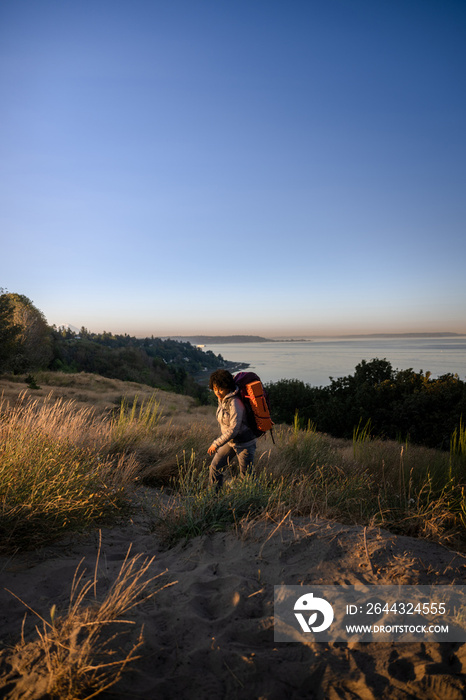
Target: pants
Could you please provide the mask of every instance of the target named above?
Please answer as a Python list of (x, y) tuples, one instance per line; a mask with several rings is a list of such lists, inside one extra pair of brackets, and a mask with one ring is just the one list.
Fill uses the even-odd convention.
[(210, 482), (215, 485), (219, 490), (222, 487), (224, 478), (224, 471), (236, 455), (238, 459), (240, 475), (243, 477), (247, 474), (253, 474), (253, 462), (256, 449), (256, 442), (246, 447), (239, 445), (232, 446), (227, 443), (218, 449), (214, 456), (210, 466)]

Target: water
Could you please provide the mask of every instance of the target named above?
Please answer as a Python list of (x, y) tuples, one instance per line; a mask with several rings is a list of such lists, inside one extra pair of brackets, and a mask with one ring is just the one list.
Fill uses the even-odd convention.
[(298, 342), (275, 342), (206, 345), (205, 349), (221, 355), (227, 360), (248, 363), (250, 371), (255, 371), (264, 382), (273, 382), (282, 379), (298, 379), (315, 386), (325, 386), (330, 384), (330, 377), (336, 379), (343, 376), (354, 374), (355, 367), (363, 360), (369, 361), (375, 358), (388, 360), (394, 369), (412, 369), (417, 372), (421, 370), (431, 372), (434, 378), (447, 373), (458, 374), (461, 380), (466, 381), (466, 336), (451, 338), (412, 338), (326, 339)]

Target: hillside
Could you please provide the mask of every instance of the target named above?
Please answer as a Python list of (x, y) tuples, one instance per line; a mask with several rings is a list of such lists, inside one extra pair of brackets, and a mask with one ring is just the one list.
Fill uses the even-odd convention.
[(122, 380), (139, 382), (158, 388), (194, 396), (201, 402), (207, 402), (207, 390), (194, 379), (198, 375), (203, 375), (219, 368), (234, 369), (235, 365), (214, 354), (211, 350), (204, 351), (190, 343), (155, 337), (138, 338), (125, 334), (115, 334), (108, 332), (94, 333), (83, 327), (78, 331), (68, 325), (61, 327), (49, 326), (43, 313), (24, 295), (6, 292), (0, 287), (0, 374), (23, 375), (27, 376), (40, 370), (49, 370), (73, 373), (85, 372)]
[[(441, 478), (448, 470), (449, 456), (434, 450), (373, 440), (354, 443), (296, 427), (276, 426), (276, 442), (259, 441), (256, 480), (239, 481), (233, 472), (223, 492), (215, 498), (207, 485), (206, 449), (217, 432), (214, 407), (199, 407), (193, 399), (138, 384), (86, 374), (72, 375), (48, 372), (36, 376), (41, 389), (28, 389), (17, 405), (23, 385), (0, 378), (2, 449), (1, 515), (0, 676), (6, 700), (38, 700), (46, 695), (77, 700), (95, 694), (107, 700), (124, 697), (231, 698), (337, 698), (389, 696), (396, 699), (445, 697), (461, 700), (466, 681), (466, 644), (422, 638), (400, 644), (371, 642), (326, 644), (298, 638), (291, 644), (275, 642), (274, 586), (385, 586), (466, 586), (464, 523), (464, 490)], [(115, 509), (115, 518), (101, 519), (98, 513), (84, 526), (70, 526), (70, 518), (80, 504), (82, 498), (86, 516), (93, 501)], [(38, 488), (48, 488), (49, 500), (29, 501), (24, 474), (32, 466), (33, 497)], [(68, 473), (74, 478), (85, 478), (87, 468), (92, 479), (73, 492), (58, 481)], [(47, 478), (45, 469), (53, 469), (54, 479)], [(31, 448), (42, 440), (42, 450)], [(46, 506), (54, 518), (47, 520)]]

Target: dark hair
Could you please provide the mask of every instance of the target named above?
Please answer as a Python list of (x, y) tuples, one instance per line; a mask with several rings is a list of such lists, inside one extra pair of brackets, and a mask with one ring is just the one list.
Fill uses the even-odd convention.
[(231, 373), (227, 370), (222, 369), (218, 369), (213, 372), (210, 377), (209, 382), (209, 388), (212, 390), (215, 384), (219, 388), (231, 392), (236, 389), (236, 385), (233, 377)]

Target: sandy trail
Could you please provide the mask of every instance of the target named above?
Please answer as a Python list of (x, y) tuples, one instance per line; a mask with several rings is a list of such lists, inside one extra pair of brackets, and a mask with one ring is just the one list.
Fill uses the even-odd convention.
[[(287, 520), (278, 530), (274, 523), (259, 523), (242, 528), (241, 532), (217, 533), (200, 537), (164, 551), (153, 531), (153, 518), (147, 508), (142, 508), (129, 525), (103, 530), (98, 570), (98, 596), (103, 595), (117, 575), (131, 542), (133, 554), (155, 555), (152, 574), (166, 571), (159, 583), (176, 582), (130, 612), (135, 624), (123, 643), (129, 647), (144, 625), (144, 644), (141, 657), (104, 698), (219, 698), (273, 700), (315, 698), (335, 700), (343, 698), (464, 698), (466, 685), (466, 645), (453, 643), (348, 643), (325, 644), (273, 643), (273, 586), (281, 584), (466, 584), (466, 558), (441, 546), (377, 529), (367, 529), (320, 520)], [(66, 540), (36, 552), (0, 560), (0, 668), (5, 699), (39, 698), (45, 682), (32, 658), (11, 651), (11, 646), (19, 640), (26, 607), (4, 589), (9, 589), (47, 619), (52, 605), (66, 610), (74, 572), (81, 558), (92, 576), (99, 547), (99, 533)], [(33, 639), (37, 618), (29, 612), (23, 629), (26, 639)]]

